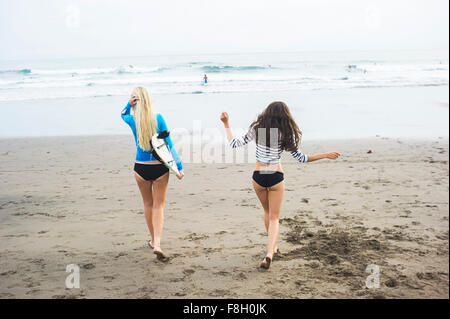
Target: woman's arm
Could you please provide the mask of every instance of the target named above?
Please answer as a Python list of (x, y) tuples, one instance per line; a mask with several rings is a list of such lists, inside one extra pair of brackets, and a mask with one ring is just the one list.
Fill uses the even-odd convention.
[(308, 155), (308, 161), (306, 162), (311, 162), (323, 159), (329, 159), (336, 160), (340, 155), (340, 153), (336, 152), (327, 152), (327, 153), (311, 155)]
[(122, 110), (121, 115), (122, 119), (128, 124), (130, 124), (132, 117), (131, 112), (131, 108), (136, 104), (139, 99), (139, 98), (133, 95), (132, 95), (128, 103), (124, 109)]
[(131, 106), (130, 102), (128, 102), (125, 108), (122, 110), (121, 115), (122, 119), (128, 124), (130, 124), (131, 116)]
[[(174, 146), (173, 142), (170, 136), (170, 135), (166, 138), (167, 142), (168, 148), (176, 162), (178, 170), (180, 171), (180, 175), (176, 177), (180, 179), (184, 177), (183, 168), (182, 162), (180, 157)], [(162, 115), (158, 114), (157, 117), (159, 132), (166, 131), (168, 131), (167, 125)]]
[(229, 142), (231, 142), (233, 139), (234, 138), (229, 124), (229, 116), (227, 112), (222, 112), (220, 119), (223, 123), (225, 128), (228, 141)]
[(335, 160), (336, 159), (340, 156), (340, 154), (336, 152), (331, 152), (320, 154), (312, 154), (310, 155), (304, 154), (299, 150), (298, 150), (294, 152), (291, 152), (292, 156), (300, 162), (303, 163), (311, 162), (326, 158)]
[(239, 138), (234, 138), (232, 131), (229, 124), (229, 115), (225, 112), (223, 112), (220, 117), (220, 119), (223, 123), (226, 131), (227, 137), (229, 143), (232, 148), (236, 148), (248, 144), (254, 137), (253, 130), (251, 129), (243, 136)]

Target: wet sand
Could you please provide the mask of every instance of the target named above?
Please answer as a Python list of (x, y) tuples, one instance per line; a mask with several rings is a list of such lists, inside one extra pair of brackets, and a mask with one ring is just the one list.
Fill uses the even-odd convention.
[[(158, 261), (146, 244), (148, 235), (140, 196), (132, 174), (134, 146), (130, 136), (87, 136), (20, 139), (0, 139), (0, 298), (390, 298), (449, 298), (449, 236), (448, 139), (416, 140), (377, 138), (361, 140), (305, 141), (303, 150), (308, 153), (336, 150), (344, 155), (337, 161), (324, 161), (307, 164), (296, 163), (288, 155), (283, 158), (286, 181), (279, 245), (281, 253), (267, 272), (257, 268), (265, 253), (266, 241), (262, 210), (251, 186), (252, 164), (185, 164), (186, 178), (181, 182), (171, 175), (165, 213), (166, 218), (163, 248), (172, 258), (167, 262)], [(79, 264), (81, 271), (81, 289), (65, 289), (66, 269), (67, 264)], [(380, 266), (380, 288), (366, 289), (366, 268), (370, 263)]]

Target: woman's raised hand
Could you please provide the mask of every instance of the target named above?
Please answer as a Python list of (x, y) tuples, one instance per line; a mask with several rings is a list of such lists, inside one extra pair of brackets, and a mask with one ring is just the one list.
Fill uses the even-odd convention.
[(137, 102), (139, 99), (136, 95), (132, 95), (129, 101), (132, 106), (135, 106)]
[(334, 160), (338, 158), (340, 155), (340, 153), (336, 152), (327, 152), (329, 153), (325, 153), (326, 158)]
[(225, 124), (223, 125), (228, 125), (229, 123), (229, 116), (227, 112), (222, 112), (220, 118), (220, 120)]

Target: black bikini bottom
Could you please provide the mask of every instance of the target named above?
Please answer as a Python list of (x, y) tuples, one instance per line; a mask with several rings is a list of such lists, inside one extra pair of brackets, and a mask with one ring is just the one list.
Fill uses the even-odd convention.
[(272, 171), (254, 171), (253, 176), (253, 180), (258, 184), (263, 187), (267, 187), (265, 188), (271, 187), (283, 181), (284, 179), (284, 174), (280, 172)]
[(157, 179), (162, 176), (170, 170), (163, 164), (145, 164), (135, 163), (134, 170), (139, 176), (148, 181), (153, 181)]

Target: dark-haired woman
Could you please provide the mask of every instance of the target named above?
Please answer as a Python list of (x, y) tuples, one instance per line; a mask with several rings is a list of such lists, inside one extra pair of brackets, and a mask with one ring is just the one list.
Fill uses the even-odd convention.
[(243, 136), (238, 138), (234, 138), (229, 124), (229, 115), (225, 112), (222, 113), (220, 119), (224, 124), (228, 140), (232, 148), (243, 146), (253, 140), (256, 140), (256, 166), (253, 175), (252, 183), (257, 196), (262, 204), (264, 211), (264, 220), (266, 229), (268, 236), (268, 243), (266, 256), (259, 266), (268, 270), (272, 261), (273, 257), (278, 251), (277, 246), (277, 242), (279, 231), (279, 223), (282, 200), (284, 193), (284, 175), (280, 161), (282, 151), (289, 151), (295, 159), (303, 163), (310, 162), (326, 158), (335, 160), (341, 155), (336, 152), (332, 152), (314, 155), (307, 155), (302, 153), (299, 149), (300, 139), (302, 134), (291, 114), (289, 109), (285, 103), (281, 102), (273, 102), (263, 111), (251, 125), (247, 133)]

